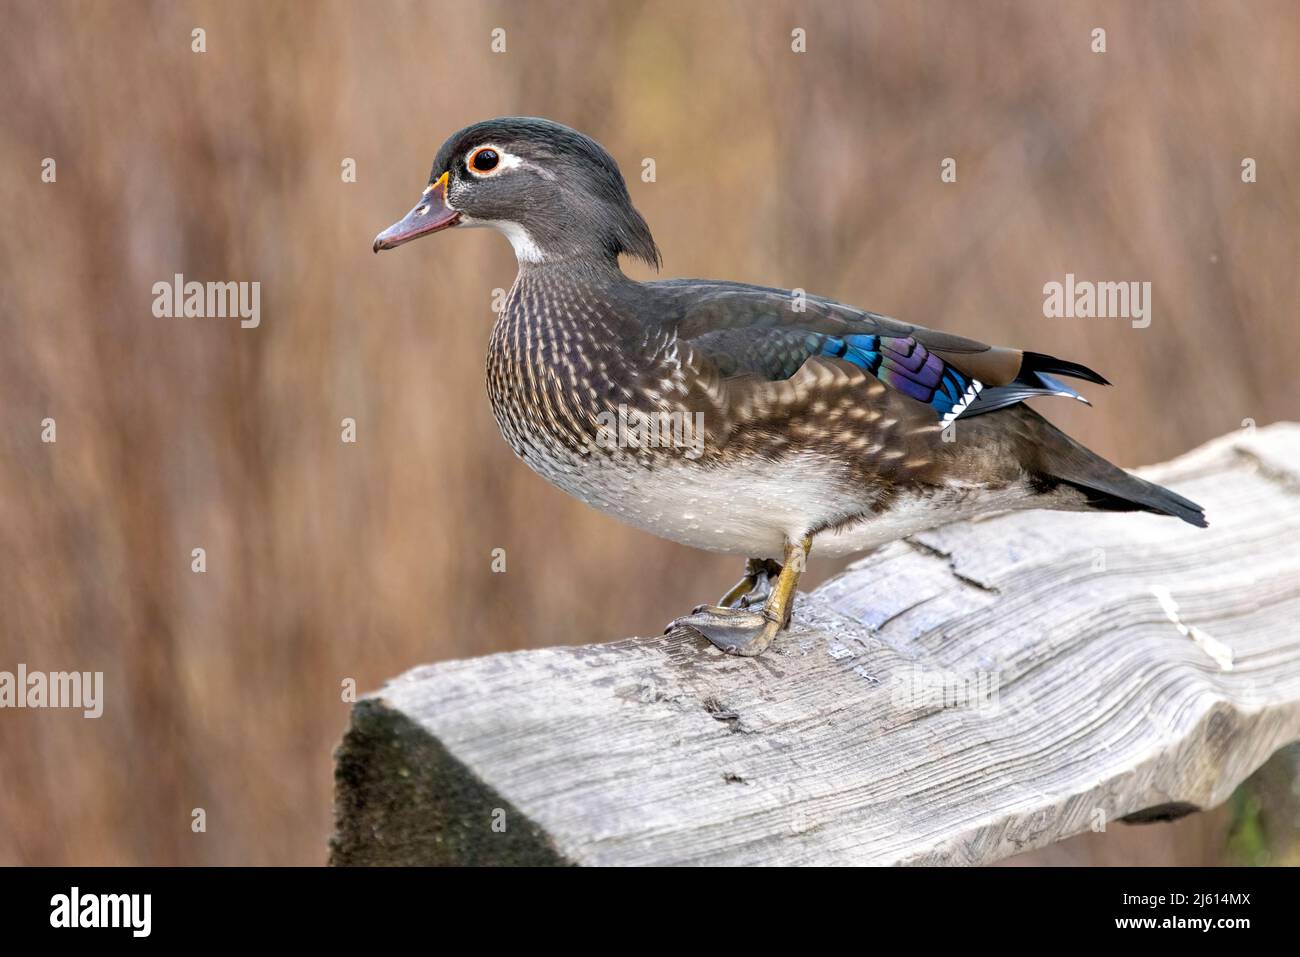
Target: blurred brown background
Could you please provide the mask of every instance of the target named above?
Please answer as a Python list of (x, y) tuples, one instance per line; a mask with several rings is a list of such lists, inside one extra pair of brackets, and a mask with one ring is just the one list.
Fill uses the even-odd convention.
[[(3, 2), (0, 82), (0, 669), (104, 670), (107, 704), (97, 722), (69, 712), (0, 712), (0, 863), (322, 863), (331, 823), (331, 753), (348, 719), (340, 683), (352, 677), (363, 692), (418, 662), (652, 632), (734, 581), (737, 562), (659, 541), (569, 500), (515, 461), (497, 433), (482, 386), (493, 289), (510, 287), (515, 267), (508, 243), (486, 230), (439, 236), (377, 258), (370, 239), (415, 202), (441, 140), (467, 123), (502, 114), (541, 114), (591, 133), (615, 155), (665, 254), (665, 272), (798, 287), (921, 323), (1084, 361), (1114, 380), (1091, 411), (1063, 401), (1040, 407), (1084, 442), (1129, 467), (1162, 460), (1242, 424), (1300, 417), (1296, 380), (1300, 194), (1300, 7), (1293, 3), (632, 3)], [(1043, 284), (1069, 272), (1082, 279), (1152, 281), (1155, 320), (1143, 331), (1122, 320), (1043, 319)], [(154, 318), (151, 285), (182, 272), (188, 280), (260, 280), (261, 328), (243, 331), (236, 320)], [(342, 417), (358, 420), (358, 444), (340, 443)], [(939, 182), (943, 157), (958, 160), (957, 184)], [(56, 418), (58, 444), (41, 444), (40, 421)], [(207, 573), (189, 571), (193, 547), (207, 549)], [(1240, 162), (1257, 159), (1258, 183), (1242, 184)], [(190, 832), (194, 807), (207, 809), (207, 834)], [(40, 181), (42, 158), (57, 160), (57, 183)], [(640, 181), (642, 158), (656, 159), (657, 183)], [(490, 52), (492, 28), (506, 29), (507, 52)], [(1096, 26), (1106, 28), (1108, 53), (1089, 50)], [(206, 29), (207, 53), (190, 52), (193, 28)], [(807, 30), (807, 53), (791, 53), (793, 28)], [(507, 573), (492, 573), (491, 549), (506, 549)], [(356, 159), (357, 183), (341, 181), (343, 158)], [(1216, 838), (1202, 859), (1228, 855)]]

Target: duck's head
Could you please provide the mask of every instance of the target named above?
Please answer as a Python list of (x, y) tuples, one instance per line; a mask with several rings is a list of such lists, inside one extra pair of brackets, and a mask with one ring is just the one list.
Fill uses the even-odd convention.
[(452, 135), (438, 151), (428, 183), (418, 203), (405, 217), (375, 237), (373, 251), (388, 250), (423, 235), (455, 227), (492, 226), (510, 240), (520, 262), (616, 262), (619, 254), (630, 254), (657, 268), (661, 257), (644, 220), (634, 207), (616, 162), (596, 141), (572, 129), (540, 118), (508, 117), (476, 123)]

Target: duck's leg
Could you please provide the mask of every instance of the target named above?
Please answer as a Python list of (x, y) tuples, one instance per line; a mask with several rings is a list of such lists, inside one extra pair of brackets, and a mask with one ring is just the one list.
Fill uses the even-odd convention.
[[(724, 652), (748, 657), (759, 655), (768, 648), (776, 635), (788, 625), (798, 584), (811, 546), (811, 537), (806, 536), (798, 543), (787, 542), (784, 551), (784, 563), (760, 612), (737, 607), (701, 606), (691, 615), (674, 621), (670, 628), (683, 627), (696, 631)], [(746, 583), (744, 579), (736, 588)]]
[(764, 603), (769, 596), (773, 586), (782, 571), (782, 565), (770, 559), (760, 559), (752, 558), (747, 560), (745, 576), (717, 602), (717, 607), (728, 608), (748, 608)]

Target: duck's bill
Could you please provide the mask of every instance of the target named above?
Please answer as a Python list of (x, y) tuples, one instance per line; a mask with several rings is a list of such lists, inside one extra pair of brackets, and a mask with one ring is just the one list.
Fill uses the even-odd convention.
[(445, 172), (438, 180), (427, 188), (419, 203), (402, 219), (376, 236), (372, 247), (374, 252), (394, 248), (421, 236), (455, 226), (460, 219), (460, 213), (446, 205), (446, 189), (448, 176)]

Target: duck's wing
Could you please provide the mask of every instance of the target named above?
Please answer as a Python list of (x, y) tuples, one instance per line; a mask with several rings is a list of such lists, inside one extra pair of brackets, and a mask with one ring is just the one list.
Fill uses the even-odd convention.
[(770, 382), (792, 378), (810, 359), (838, 360), (852, 364), (897, 392), (931, 406), (940, 424), (1014, 405), (1034, 396), (1057, 395), (1088, 401), (1055, 377), (1061, 375), (1108, 385), (1102, 376), (1080, 364), (1038, 353), (989, 345), (975, 340), (903, 322), (826, 299), (781, 290), (724, 282), (676, 280), (647, 284), (663, 298), (665, 320), (678, 339), (709, 361), (723, 378), (753, 377)]

